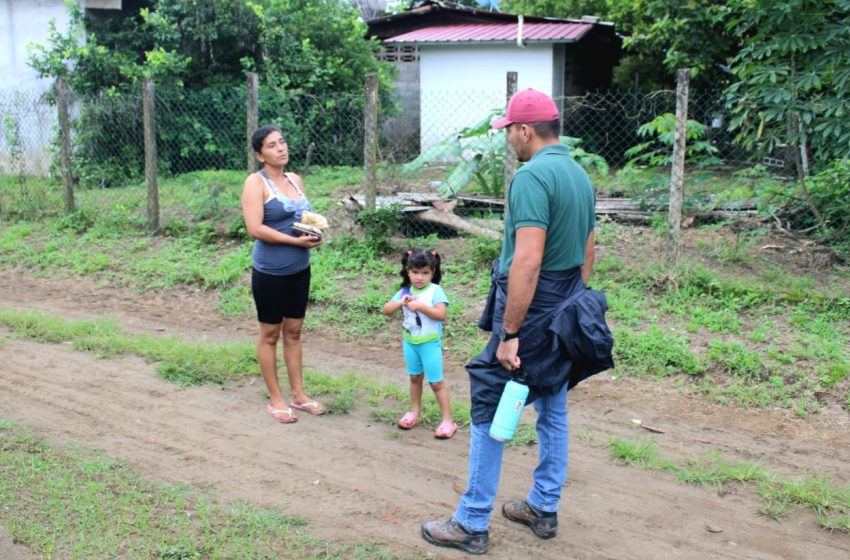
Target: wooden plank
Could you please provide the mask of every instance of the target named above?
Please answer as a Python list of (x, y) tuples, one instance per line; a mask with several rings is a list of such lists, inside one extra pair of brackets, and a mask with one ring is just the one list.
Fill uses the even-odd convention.
[(457, 199), (465, 203), (468, 202), (470, 203), (481, 204), (504, 207), (506, 202), (502, 199), (497, 199), (489, 197), (481, 196), (475, 196), (467, 195), (465, 196), (456, 196)]
[(375, 200), (377, 191), (377, 155), (378, 133), (378, 77), (376, 73), (371, 73), (365, 76), (364, 129), (364, 187), (366, 191), (365, 208), (377, 208)]
[[(378, 196), (375, 201), (376, 208), (388, 207), (400, 203), (402, 212), (418, 212), (434, 208), (432, 205), (426, 205), (416, 204), (412, 201), (398, 197)], [(366, 206), (366, 201), (364, 195), (350, 195), (348, 200), (353, 201), (363, 210)]]
[(73, 170), (72, 163), (71, 132), (69, 114), (70, 92), (65, 78), (60, 76), (55, 83), (58, 109), (58, 115), (60, 134), (60, 151), (61, 173), (65, 189), (64, 190), (65, 213), (70, 214), (75, 211)]
[(257, 160), (253, 148), (251, 140), (254, 132), (258, 127), (258, 122), (259, 84), (259, 77), (257, 73), (248, 71), (247, 77), (246, 120), (247, 120), (246, 135), (247, 172), (249, 175), (257, 170)]
[(485, 237), (496, 240), (502, 239), (502, 233), (497, 231), (482, 227), (463, 219), (452, 212), (443, 212), (432, 208), (418, 215), (421, 220), (447, 226), (456, 230), (467, 232), (477, 236)]
[(421, 193), (403, 192), (399, 192), (395, 194), (397, 197), (402, 199), (409, 200), (417, 202), (431, 202), (441, 200), (444, 198), (438, 194), (432, 193)]
[[(377, 208), (400, 204), (403, 212), (419, 212), (428, 210), (438, 205), (445, 200), (440, 196), (432, 193), (422, 193), (400, 192), (393, 196), (381, 196), (376, 199)], [(597, 198), (596, 215), (617, 215), (635, 217), (646, 217), (651, 216), (656, 212), (665, 212), (666, 206), (660, 206), (654, 210), (642, 210), (637, 202), (629, 198), (610, 198), (603, 197)], [(464, 207), (471, 207), (478, 205), (493, 207), (497, 211), (502, 211), (504, 206), (504, 200), (468, 195), (454, 197)], [(731, 208), (720, 208), (707, 212), (696, 212), (702, 215), (713, 215), (717, 217), (753, 216), (756, 212), (748, 203), (742, 203), (739, 207)], [(363, 195), (351, 195), (351, 198), (362, 208), (366, 207)]]
[(146, 76), (142, 81), (143, 97), (144, 149), (145, 175), (147, 187), (147, 206), (148, 228), (152, 231), (157, 231), (159, 227), (159, 198), (157, 178), (157, 153), (156, 136), (154, 80)]

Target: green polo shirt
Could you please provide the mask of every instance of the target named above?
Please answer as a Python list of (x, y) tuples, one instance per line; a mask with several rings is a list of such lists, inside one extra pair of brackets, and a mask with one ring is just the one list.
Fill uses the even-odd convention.
[(560, 144), (554, 144), (542, 148), (522, 167), (516, 172), (511, 182), (507, 211), (505, 217), (505, 230), (500, 259), (500, 273), (507, 273), (514, 257), (517, 229), (524, 227), (537, 227), (546, 230), (546, 240), (542, 265), (543, 271), (564, 271), (584, 264), (586, 241), (595, 224), (595, 192), (589, 177), (570, 155), (567, 146)]

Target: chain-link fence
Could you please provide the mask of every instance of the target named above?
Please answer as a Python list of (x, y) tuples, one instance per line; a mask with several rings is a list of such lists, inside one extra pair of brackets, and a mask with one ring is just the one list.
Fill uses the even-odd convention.
[[(246, 169), (246, 87), (209, 88), (201, 91), (170, 87), (155, 87), (155, 112), (158, 172), (166, 176), (204, 169)], [(72, 95), (70, 101), (73, 173), (77, 184), (84, 186), (112, 187), (139, 180), (144, 174), (144, 130), (142, 93), (125, 93), (118, 95), (105, 92), (94, 96)], [(363, 95), (339, 95), (329, 98), (267, 91), (259, 96), (259, 124), (275, 123), (285, 131), (291, 150), (293, 167), (301, 169), (312, 166), (363, 165)], [(0, 141), (0, 175), (58, 176), (58, 122), (55, 95), (49, 90), (45, 92), (27, 91), (0, 91), (0, 115), (2, 122)]]
[[(640, 136), (638, 132), (641, 126), (648, 124), (664, 114), (675, 114), (676, 99), (674, 91), (661, 91), (649, 93), (617, 92), (590, 93), (580, 97), (569, 97), (559, 100), (563, 107), (563, 134), (582, 139), (584, 148), (603, 157), (615, 169), (629, 162), (627, 152), (630, 148), (653, 138), (653, 136)], [(704, 126), (702, 137), (717, 149), (716, 159), (731, 165), (752, 164), (756, 156), (733, 142), (735, 136), (727, 128), (728, 116), (722, 92), (706, 91), (690, 91), (688, 103), (688, 118)], [(672, 131), (660, 129), (655, 132), (655, 137)]]
[(51, 176), (58, 116), (55, 107), (51, 106), (43, 91), (35, 90), (20, 90), (18, 91), (0, 91), (0, 115), (2, 130), (0, 137), (0, 174), (16, 176), (34, 175), (39, 176)]
[[(390, 194), (403, 183), (405, 190), (420, 188), (433, 194), (442, 186), (442, 194), (472, 192), (497, 197), (503, 192), (505, 177), (505, 135), (488, 129), (489, 120), (504, 111), (505, 95), (490, 91), (419, 91), (414, 109), (384, 100), (379, 122), (378, 161), (388, 167), (410, 163), (406, 168), (421, 171), (393, 185), (379, 185), (379, 194)], [(205, 169), (246, 170), (247, 86), (232, 86), (201, 90), (160, 86), (154, 88), (158, 173), (165, 176)], [(289, 141), (292, 169), (303, 172), (314, 166), (362, 166), (364, 157), (364, 95), (351, 94), (320, 97), (259, 87), (258, 124), (274, 123), (281, 127)], [(73, 175), (77, 186), (111, 187), (139, 181), (144, 177), (143, 103), (141, 90), (137, 93), (107, 93), (86, 97), (73, 95), (70, 101)], [(632, 148), (646, 143), (644, 152), (659, 153), (671, 150), (670, 120), (661, 117), (675, 113), (675, 92), (664, 91), (647, 94), (608, 92), (556, 99), (562, 110), (564, 135), (580, 139), (582, 150), (602, 157), (614, 171), (636, 156)], [(0, 92), (1, 135), (0, 140), (0, 175), (59, 176), (55, 96), (50, 92)], [(713, 146), (711, 162), (739, 165), (762, 161), (733, 142), (721, 92), (690, 92), (689, 118), (702, 124), (699, 139)]]

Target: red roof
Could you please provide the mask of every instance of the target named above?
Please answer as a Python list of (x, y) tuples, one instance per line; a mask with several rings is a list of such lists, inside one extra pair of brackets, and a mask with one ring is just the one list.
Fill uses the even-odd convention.
[[(517, 41), (518, 23), (506, 23), (504, 24), (473, 24), (436, 26), (419, 29), (384, 39), (384, 43), (448, 43), (471, 42), (513, 42)], [(522, 27), (522, 41), (527, 42), (576, 42), (594, 26), (590, 23), (564, 22), (556, 23), (525, 23)]]

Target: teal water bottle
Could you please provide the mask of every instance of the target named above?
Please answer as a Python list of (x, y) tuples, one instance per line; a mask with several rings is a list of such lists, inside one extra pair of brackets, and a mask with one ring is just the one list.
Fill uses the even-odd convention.
[(530, 379), (524, 370), (517, 370), (512, 373), (512, 378), (506, 383), (490, 428), (489, 434), (494, 440), (502, 442), (510, 440), (513, 436), (523, 411), (529, 391), (528, 383)]

